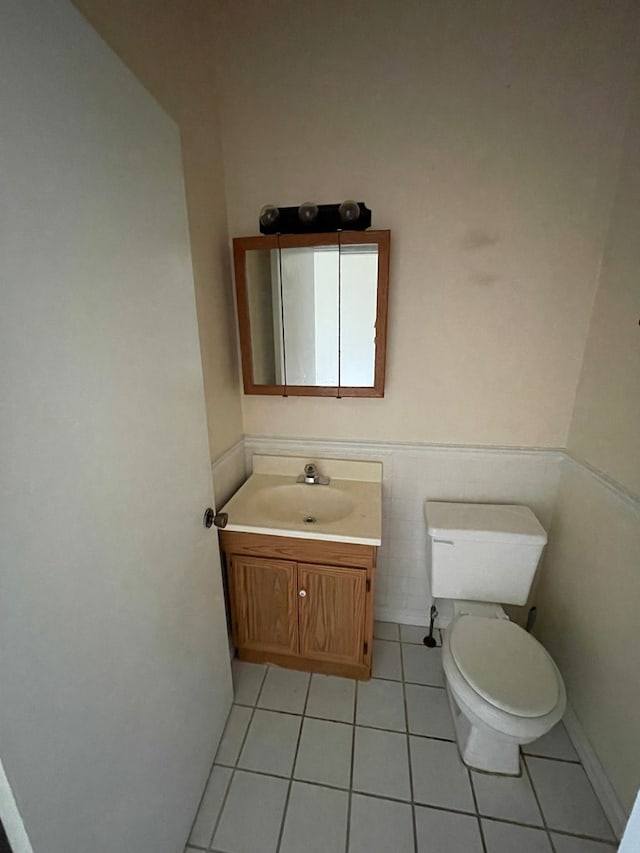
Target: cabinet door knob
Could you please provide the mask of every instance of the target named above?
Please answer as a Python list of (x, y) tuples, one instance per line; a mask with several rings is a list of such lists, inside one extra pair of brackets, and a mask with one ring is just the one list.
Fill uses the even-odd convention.
[(306, 597), (307, 593), (306, 590), (302, 589), (299, 592), (299, 596), (303, 598)]

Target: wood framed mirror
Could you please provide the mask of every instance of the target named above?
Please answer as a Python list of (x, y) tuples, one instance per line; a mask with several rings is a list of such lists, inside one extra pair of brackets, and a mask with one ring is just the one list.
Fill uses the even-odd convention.
[(237, 238), (233, 239), (234, 265), (244, 387), (245, 394), (292, 396), (384, 397), (390, 241), (390, 231), (342, 231), (337, 233), (276, 235)]

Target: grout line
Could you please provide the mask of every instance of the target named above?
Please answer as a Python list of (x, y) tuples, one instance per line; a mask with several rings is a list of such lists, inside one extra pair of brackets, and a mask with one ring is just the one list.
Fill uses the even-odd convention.
[(566, 764), (576, 764), (581, 765), (580, 759), (568, 759), (545, 755), (540, 755), (524, 752), (526, 751), (522, 750), (522, 757), (540, 759), (548, 761), (553, 761), (560, 762)]
[(496, 821), (507, 824), (544, 831), (546, 827), (541, 823), (537, 823), (537, 824), (525, 822), (503, 817), (498, 817), (494, 815), (478, 812), (477, 814), (478, 818)]
[(411, 750), (409, 728), (408, 707), (407, 703), (403, 653), (402, 644), (400, 647), (400, 661), (402, 680), (402, 690), (404, 711), (406, 732), (406, 743), (411, 801), (411, 809), (413, 833), (413, 839), (414, 853), (418, 853), (417, 840), (417, 828), (412, 766)]
[[(219, 744), (218, 744), (210, 770), (200, 799), (192, 822), (190, 827), (185, 846), (195, 846), (188, 843), (199, 815), (204, 798), (216, 764), (215, 759), (219, 749)], [(223, 737), (233, 706), (232, 705), (223, 729)], [(199, 849), (207, 849), (205, 848), (196, 848)]]
[(550, 827), (549, 829), (549, 833), (553, 833), (571, 838), (577, 838), (583, 840), (591, 841), (599, 844), (612, 846), (612, 850), (618, 850), (619, 841), (613, 841), (610, 839), (606, 840), (592, 836), (572, 833), (567, 831)]
[(482, 846), (484, 853), (488, 853), (481, 818), (479, 812), (479, 808), (473, 780), (473, 775), (468, 767), (466, 767), (467, 772), (473, 799), (476, 815)]
[(210, 850), (222, 816), (235, 776), (238, 763), (246, 742), (255, 714), (258, 700), (263, 688), (270, 667), (267, 665), (263, 674), (251, 715), (239, 748), (229, 781), (211, 834), (208, 846)]
[[(596, 801), (600, 807), (608, 827), (614, 839), (619, 843), (616, 833), (600, 799), (586, 771), (582, 761), (571, 761), (564, 759), (556, 759), (546, 756), (528, 755), (527, 758), (540, 759), (551, 761), (559, 761), (568, 764), (572, 764), (580, 766), (594, 795)], [(604, 840), (593, 836), (580, 836), (599, 841)], [(529, 772), (528, 765), (526, 770)], [(531, 776), (532, 785), (533, 787), (533, 781)], [(554, 829), (551, 831), (558, 831)]]
[(360, 682), (356, 681), (354, 693), (354, 703), (353, 708), (352, 739), (350, 765), (350, 770), (349, 785), (347, 807), (347, 821), (345, 845), (345, 853), (348, 853), (350, 841), (350, 831), (352, 804), (353, 784), (356, 730), (357, 710), (358, 693)]
[(613, 826), (608, 814), (601, 801), (590, 777), (581, 761), (579, 763), (587, 780), (597, 802), (599, 804), (606, 822), (613, 837), (619, 843), (618, 836)]
[(555, 853), (555, 847), (539, 798), (534, 785), (533, 779), (530, 773), (524, 754), (520, 754), (520, 758), (524, 768), (523, 772), (525, 773), (528, 780), (541, 816), (544, 828), (552, 851)]
[[(327, 788), (338, 791), (348, 793), (352, 790), (356, 793), (382, 800), (387, 800), (398, 803), (411, 804), (411, 800), (392, 796), (379, 794), (363, 789), (356, 789), (351, 787), (341, 787), (330, 783), (313, 781), (308, 779), (302, 780), (293, 779), (293, 781), (299, 781), (305, 784), (321, 788)], [(236, 769), (240, 772), (258, 775), (273, 779), (288, 780), (290, 777), (264, 771), (239, 767), (234, 767), (230, 765), (217, 765), (232, 769)], [(422, 805), (427, 807), (458, 814), (476, 816), (475, 812), (446, 807), (427, 802), (416, 801), (418, 805)], [(504, 820), (506, 819), (494, 818), (506, 823), (514, 823), (514, 821)]]
[[(355, 725), (356, 727), (397, 734), (406, 734), (408, 729), (395, 729), (378, 726), (372, 724), (354, 723), (332, 718), (320, 717), (314, 715), (304, 714), (305, 718), (345, 725)], [(455, 738), (447, 738), (430, 735), (426, 735), (411, 731), (407, 732), (415, 737), (449, 743), (455, 743)], [(256, 710), (265, 711), (281, 714), (287, 716), (300, 717), (304, 716), (298, 713), (261, 708), (256, 708)], [(222, 766), (224, 762), (214, 762)], [(396, 684), (402, 684), (402, 682), (389, 682)]]
[[(565, 764), (583, 766), (579, 759), (568, 759), (552, 756), (545, 756), (526, 753), (522, 753), (522, 758), (530, 758)], [(369, 681), (385, 681), (392, 684), (406, 684), (433, 689), (443, 690), (447, 689), (439, 685), (433, 685), (416, 682), (402, 682), (391, 679), (373, 678)], [(235, 702), (234, 705), (251, 709), (262, 710), (285, 715), (301, 717), (302, 713), (269, 708), (258, 707)], [(309, 714), (305, 710), (304, 714), (307, 718), (353, 726), (353, 722), (335, 717), (324, 717), (313, 714)], [(388, 728), (367, 723), (356, 722), (355, 726), (393, 733), (405, 733), (405, 730)], [(409, 731), (412, 736), (451, 743), (455, 743), (455, 737), (446, 738), (432, 735), (425, 735), (417, 732)], [(214, 762), (220, 765), (221, 762)]]
[(276, 848), (276, 853), (280, 850), (282, 841), (293, 781), (297, 760), (304, 724), (305, 714), (308, 702), (312, 678), (312, 674), (309, 674), (303, 707), (296, 744), (289, 779), (285, 801)]
[[(445, 690), (441, 685), (433, 685), (407, 681), (403, 682), (399, 680), (389, 679), (372, 678), (367, 683), (374, 681), (385, 681), (391, 684), (399, 685), (405, 683), (420, 687), (427, 687), (432, 689)], [(290, 711), (274, 708), (260, 707), (248, 705), (241, 703), (233, 703), (239, 707), (250, 708), (256, 707), (258, 710), (262, 710), (294, 716), (302, 716), (302, 712), (294, 711)], [(304, 715), (310, 718), (315, 719), (346, 724), (353, 724), (352, 720), (347, 720), (336, 717), (326, 717), (311, 713), (305, 713)], [(565, 759), (549, 759), (552, 760), (564, 761), (567, 763), (580, 763), (578, 762), (570, 762)], [(380, 728), (374, 726), (367, 727)], [(531, 756), (536, 758), (539, 756)]]

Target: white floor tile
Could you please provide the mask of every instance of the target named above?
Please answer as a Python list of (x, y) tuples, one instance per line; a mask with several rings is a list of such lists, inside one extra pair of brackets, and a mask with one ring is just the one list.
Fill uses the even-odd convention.
[(445, 682), (442, 664), (442, 648), (429, 649), (428, 647), (402, 643), (402, 651), (405, 682), (409, 682), (442, 687)]
[(456, 744), (412, 736), (410, 737), (411, 761), (413, 780), (414, 800), (419, 803), (470, 812), (474, 811), (473, 798), (467, 770), (459, 758)]
[(609, 841), (613, 837), (609, 824), (581, 765), (528, 756), (526, 762), (530, 772), (533, 784), (549, 828), (591, 836)]
[(234, 775), (213, 842), (213, 848), (224, 853), (275, 853), (277, 845), (289, 784), (287, 780), (236, 771)]
[(309, 691), (306, 715), (345, 722), (353, 723), (356, 684), (355, 680), (341, 677), (313, 674)]
[(252, 713), (252, 709), (242, 705), (233, 705), (230, 712), (216, 755), (215, 762), (222, 764), (233, 765), (236, 763), (242, 744)]
[(373, 677), (400, 681), (402, 678), (402, 672), (400, 654), (400, 644), (393, 642), (378, 640), (373, 640), (372, 673)]
[(405, 735), (366, 728), (356, 727), (353, 778), (353, 790), (401, 799), (410, 799), (410, 784), (408, 759)]
[(405, 688), (409, 729), (410, 733), (455, 740), (455, 734), (446, 692), (443, 688), (406, 683)]
[(544, 830), (525, 827), (483, 819), (482, 826), (487, 853), (524, 853), (553, 853), (547, 834)]
[(511, 777), (485, 774), (472, 771), (472, 780), (480, 814), (490, 817), (500, 818), (520, 823), (525, 823), (543, 827), (542, 817), (526, 772), (519, 777)]
[(210, 843), (217, 818), (233, 771), (222, 767), (214, 766), (206, 787), (189, 839), (189, 843), (207, 848)]
[(279, 853), (344, 853), (346, 840), (348, 813), (348, 793), (294, 781), (291, 790), (285, 820), (283, 835)]
[(400, 625), (400, 638), (403, 643), (417, 644), (423, 646), (423, 639), (428, 633), (428, 628), (424, 626), (404, 625)]
[(614, 853), (616, 847), (609, 844), (589, 840), (570, 836), (561, 835), (556, 832), (551, 834), (556, 853)]
[(258, 707), (263, 708), (301, 714), (304, 708), (310, 676), (309, 673), (277, 667), (270, 666), (262, 688), (258, 702)]
[(360, 725), (371, 726), (399, 731), (406, 731), (405, 712), (403, 686), (401, 682), (372, 679), (367, 682), (358, 683), (356, 723)]
[(290, 776), (293, 764), (302, 717), (263, 710), (256, 710), (243, 748), (237, 765), (248, 770), (253, 770), (285, 776)]
[(558, 722), (548, 733), (538, 740), (524, 746), (522, 751), (526, 754), (567, 760), (572, 761), (580, 761), (562, 722)]
[(234, 702), (245, 705), (255, 705), (266, 670), (266, 665), (244, 662), (234, 659), (232, 663), (232, 672), (234, 692)]
[(350, 828), (349, 853), (389, 853), (393, 851), (400, 853), (409, 853), (414, 850), (414, 840), (412, 810), (409, 804), (396, 802), (354, 794), (352, 798)]
[(391, 641), (399, 641), (399, 627), (397, 623), (374, 621), (374, 638)]
[(350, 780), (353, 726), (330, 721), (305, 718), (303, 725), (295, 768), (294, 778), (339, 787), (349, 787)]
[(478, 821), (476, 817), (435, 809), (420, 806), (416, 806), (415, 812), (418, 847), (418, 853), (483, 853), (482, 840)]

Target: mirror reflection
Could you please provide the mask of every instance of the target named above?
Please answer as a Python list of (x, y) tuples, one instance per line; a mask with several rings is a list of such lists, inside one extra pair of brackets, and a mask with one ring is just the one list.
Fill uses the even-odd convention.
[(374, 242), (356, 245), (325, 245), (246, 250), (246, 282), (254, 385), (374, 387), (378, 270), (378, 246)]

